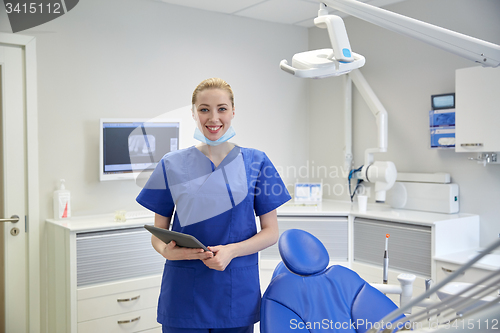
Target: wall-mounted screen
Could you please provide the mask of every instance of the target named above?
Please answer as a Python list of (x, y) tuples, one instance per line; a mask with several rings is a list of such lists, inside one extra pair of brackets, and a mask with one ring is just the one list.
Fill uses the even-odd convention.
[(435, 110), (454, 108), (455, 108), (455, 93), (447, 93), (449, 94), (432, 95), (431, 97), (431, 101), (432, 109)]
[(100, 119), (100, 181), (111, 180), (136, 179), (139, 174), (146, 172), (151, 172), (166, 153), (179, 149), (180, 120), (134, 119)]

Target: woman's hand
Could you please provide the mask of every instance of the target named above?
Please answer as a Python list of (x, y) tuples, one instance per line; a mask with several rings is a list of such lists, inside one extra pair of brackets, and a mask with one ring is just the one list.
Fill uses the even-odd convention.
[(181, 247), (177, 246), (175, 241), (172, 241), (167, 244), (163, 243), (164, 246), (160, 246), (157, 250), (162, 256), (168, 260), (194, 260), (198, 259), (203, 260), (211, 258), (214, 256), (212, 252), (206, 251), (200, 248), (198, 249)]
[(213, 253), (214, 257), (203, 260), (206, 266), (212, 269), (223, 271), (234, 258), (249, 255), (255, 253), (276, 243), (279, 237), (279, 232), (276, 209), (263, 215), (259, 216), (261, 227), (261, 231), (250, 238), (241, 242), (208, 247)]
[(229, 244), (227, 245), (209, 246), (208, 249), (213, 252), (213, 257), (202, 260), (207, 267), (220, 271), (224, 271), (227, 266), (235, 256), (233, 249), (234, 244)]

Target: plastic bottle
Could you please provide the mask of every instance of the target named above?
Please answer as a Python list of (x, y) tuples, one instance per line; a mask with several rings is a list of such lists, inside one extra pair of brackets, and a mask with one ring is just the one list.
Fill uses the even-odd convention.
[(54, 219), (59, 220), (72, 217), (71, 216), (70, 193), (71, 192), (65, 189), (65, 180), (61, 178), (60, 182), (60, 186), (59, 190), (54, 191), (53, 198)]

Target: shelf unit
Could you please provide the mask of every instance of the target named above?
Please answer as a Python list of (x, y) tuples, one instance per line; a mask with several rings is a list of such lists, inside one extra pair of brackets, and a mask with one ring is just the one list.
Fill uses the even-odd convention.
[(112, 216), (96, 216), (60, 221), (48, 220), (46, 224), (48, 251), (48, 331), (66, 333), (125, 332), (161, 332), (161, 327), (156, 321), (156, 310), (159, 293), (164, 260), (152, 247), (149, 232), (143, 228), (143, 224), (153, 224), (152, 218), (123, 223), (114, 222)]
[(498, 110), (500, 102), (500, 68), (484, 68), (479, 66), (456, 70), (456, 152), (500, 152), (500, 133), (499, 129), (500, 119), (500, 114)]

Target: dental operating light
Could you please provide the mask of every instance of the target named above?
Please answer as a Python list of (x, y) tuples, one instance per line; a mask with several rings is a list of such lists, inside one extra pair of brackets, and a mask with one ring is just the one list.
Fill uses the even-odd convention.
[(314, 21), (315, 25), (320, 28), (327, 29), (332, 47), (332, 49), (327, 49), (313, 50), (295, 54), (292, 59), (292, 66), (288, 65), (287, 60), (282, 60), (280, 64), (281, 69), (293, 75), (303, 78), (321, 78), (346, 74), (355, 69), (362, 67), (365, 63), (365, 59), (362, 55), (352, 52), (343, 20), (339, 16), (329, 15), (326, 9), (326, 5), (321, 4), (318, 16)]
[(398, 14), (354, 0), (321, 0), (320, 3), (325, 3), (330, 7), (363, 20), (387, 29), (419, 40), (439, 48), (470, 60), (480, 64), (484, 67), (496, 67), (500, 65), (500, 46), (495, 44), (424, 22)]
[(287, 60), (282, 60), (280, 64), (281, 69), (293, 75), (303, 78), (321, 78), (346, 74), (357, 68), (362, 67), (365, 63), (365, 59), (362, 55), (352, 52), (343, 20), (339, 17), (334, 15), (328, 15), (327, 6), (384, 28), (416, 39), (480, 64), (484, 67), (498, 67), (500, 63), (500, 46), (495, 44), (408, 17), (395, 13), (355, 0), (321, 0), (318, 16), (314, 21), (315, 25), (320, 28), (327, 28), (333, 49), (323, 49), (303, 52), (295, 54), (292, 59), (292, 66), (288, 65)]

